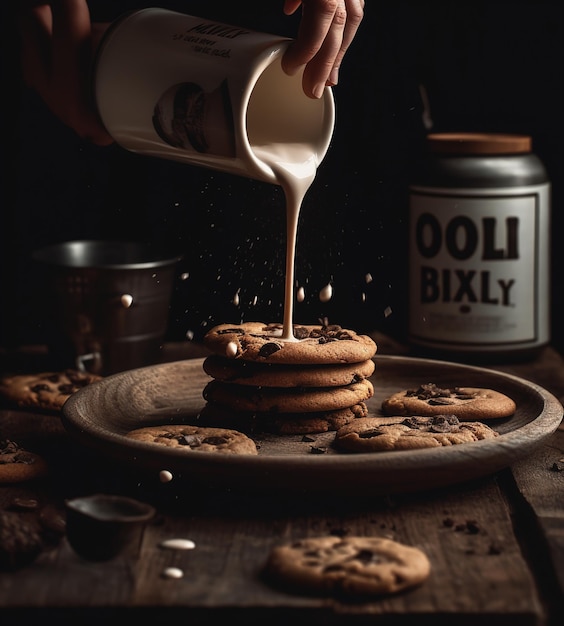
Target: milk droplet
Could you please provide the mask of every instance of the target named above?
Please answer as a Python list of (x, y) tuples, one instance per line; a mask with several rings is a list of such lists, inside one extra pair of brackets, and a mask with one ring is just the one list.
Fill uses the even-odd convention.
[(369, 273), (368, 272), (365, 276), (365, 281), (368, 285), (371, 281), (372, 283), (373, 278), (371, 274)]
[(332, 287), (330, 283), (329, 283), (324, 287), (323, 287), (319, 293), (319, 298), (321, 302), (326, 302), (330, 300), (332, 296)]
[(189, 273), (187, 272), (185, 272), (180, 275), (180, 280), (182, 280), (183, 281), (188, 279), (189, 277)]
[(237, 343), (233, 341), (230, 341), (226, 346), (225, 352), (227, 357), (232, 358), (236, 356), (238, 350)]
[(240, 291), (237, 291), (234, 296), (232, 301), (235, 306), (239, 306), (240, 301), (239, 292)]
[(384, 313), (384, 314), (386, 318), (390, 316), (392, 314), (392, 310), (389, 306), (385, 308)]
[(172, 539), (163, 540), (159, 545), (163, 548), (177, 550), (193, 550), (196, 546), (195, 542), (189, 539), (179, 538), (170, 538)]
[(361, 301), (364, 303), (366, 300), (366, 294), (363, 292), (362, 291), (361, 297)]
[(174, 567), (168, 567), (163, 570), (163, 575), (165, 578), (178, 579), (182, 578), (184, 576), (184, 572), (180, 568)]
[(187, 330), (185, 335), (188, 340), (190, 341), (193, 339), (194, 335), (194, 331), (190, 330)]
[(298, 303), (299, 302), (303, 302), (305, 298), (305, 291), (303, 287), (300, 287), (298, 290), (296, 295)]
[(121, 303), (124, 308), (128, 308), (132, 305), (133, 297), (129, 294), (123, 294), (121, 297)]
[(166, 470), (161, 470), (159, 474), (159, 478), (162, 483), (170, 482), (173, 478), (173, 474), (170, 471)]

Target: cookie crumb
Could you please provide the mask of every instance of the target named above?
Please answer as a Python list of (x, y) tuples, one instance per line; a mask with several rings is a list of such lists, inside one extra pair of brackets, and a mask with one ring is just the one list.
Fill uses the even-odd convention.
[(326, 447), (310, 446), (310, 453), (313, 454), (325, 454), (327, 451)]

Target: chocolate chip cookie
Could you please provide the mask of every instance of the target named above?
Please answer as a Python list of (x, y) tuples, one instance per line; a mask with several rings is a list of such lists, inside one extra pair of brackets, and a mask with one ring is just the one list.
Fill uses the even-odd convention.
[(214, 452), (224, 454), (246, 454), (255, 455), (259, 453), (253, 440), (241, 432), (231, 429), (185, 425), (164, 425), (135, 429), (127, 433), (126, 437), (144, 443), (162, 445), (191, 453), (192, 452)]
[(282, 413), (303, 413), (336, 410), (346, 408), (365, 401), (373, 396), (374, 392), (373, 383), (369, 380), (363, 380), (349, 385), (338, 387), (290, 389), (286, 388), (238, 386), (214, 380), (207, 384), (203, 391), (203, 395), (205, 400), (239, 411)]
[(16, 483), (23, 482), (39, 478), (47, 474), (48, 470), (48, 466), (45, 460), (39, 455), (24, 449), (20, 445), (13, 441), (5, 439), (0, 441), (0, 484), (5, 483)]
[(298, 365), (356, 363), (366, 361), (374, 356), (377, 348), (375, 343), (368, 335), (359, 335), (355, 331), (345, 329), (338, 325), (321, 324), (317, 325), (294, 325), (293, 329), (295, 341), (282, 340), (282, 324), (267, 324), (260, 322), (248, 322), (240, 324), (222, 324), (214, 327), (205, 335), (203, 340), (206, 347), (214, 353), (224, 357), (246, 360), (261, 363), (274, 363)]
[(350, 597), (391, 594), (422, 584), (430, 575), (430, 562), (425, 553), (419, 549), (382, 537), (349, 536), (343, 538), (329, 535), (302, 539), (273, 548), (266, 562), (264, 573), (271, 582), (298, 592), (341, 595)]
[(57, 372), (44, 372), (32, 374), (11, 375), (3, 377), (0, 381), (0, 394), (9, 401), (19, 407), (24, 408), (28, 407), (53, 412), (59, 412), (66, 401), (72, 394), (86, 386), (99, 380), (103, 377), (91, 373), (70, 369)]
[(43, 549), (43, 540), (36, 526), (14, 512), (0, 510), (0, 571), (6, 571), (13, 572), (32, 563), (36, 559)]
[(215, 355), (211, 355), (203, 361), (203, 368), (206, 373), (215, 379), (224, 382), (247, 386), (268, 387), (330, 387), (347, 385), (368, 378), (373, 374), (375, 367), (375, 362), (371, 359), (355, 363), (345, 363), (337, 365), (289, 365), (270, 363), (258, 363)]
[(417, 416), (393, 419), (387, 418), (361, 418), (339, 429), (335, 435), (334, 445), (338, 449), (349, 452), (369, 452), (411, 450), (458, 445), (498, 437), (498, 433), (485, 424), (476, 421), (468, 422), (460, 422), (455, 415), (438, 415), (429, 417)]
[(259, 412), (239, 412), (208, 402), (203, 408), (198, 417), (199, 422), (203, 425), (229, 428), (233, 428), (246, 433), (258, 433), (265, 432), (286, 435), (313, 434), (335, 431), (359, 417), (365, 417), (369, 414), (366, 404), (362, 402), (343, 409), (306, 413), (291, 413), (275, 414)]
[(465, 387), (442, 388), (433, 383), (421, 384), (418, 388), (399, 391), (384, 399), (381, 406), (383, 413), (390, 416), (430, 416), (448, 413), (454, 414), (461, 420), (482, 420), (506, 418), (514, 414), (516, 410), (516, 404), (511, 398), (500, 392), (488, 388)]

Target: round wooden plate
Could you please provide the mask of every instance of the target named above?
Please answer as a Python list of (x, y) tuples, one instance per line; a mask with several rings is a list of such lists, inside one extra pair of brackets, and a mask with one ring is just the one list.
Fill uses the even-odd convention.
[(305, 441), (302, 435), (253, 435), (259, 449), (258, 456), (249, 456), (187, 451), (134, 441), (124, 437), (132, 429), (159, 424), (189, 423), (195, 420), (204, 403), (202, 391), (211, 378), (202, 370), (203, 358), (155, 365), (112, 375), (73, 394), (64, 405), (62, 415), (63, 424), (72, 437), (98, 454), (127, 464), (128, 468), (150, 471), (170, 470), (177, 479), (187, 479), (197, 485), (242, 489), (279, 489), (335, 493), (357, 491), (367, 495), (419, 491), (453, 484), (495, 473), (527, 455), (557, 429), (564, 412), (562, 405), (552, 394), (535, 384), (515, 376), (475, 366), (399, 356), (377, 356), (375, 372), (372, 377), (376, 395), (368, 401), (371, 416), (381, 416), (380, 405), (383, 398), (395, 392), (432, 382), (441, 387), (468, 386), (495, 389), (513, 398), (518, 409), (512, 418), (490, 421), (489, 425), (500, 433), (498, 438), (448, 447), (418, 450), (354, 454), (341, 453), (332, 448), (333, 432), (312, 436), (314, 441)]

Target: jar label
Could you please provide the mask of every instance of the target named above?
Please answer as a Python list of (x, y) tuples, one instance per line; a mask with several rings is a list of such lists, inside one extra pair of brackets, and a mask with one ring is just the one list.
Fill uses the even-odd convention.
[(410, 194), (409, 333), (411, 340), (442, 349), (453, 350), (533, 347), (548, 342), (549, 326), (549, 184), (525, 187), (497, 189), (436, 189), (413, 187)]

